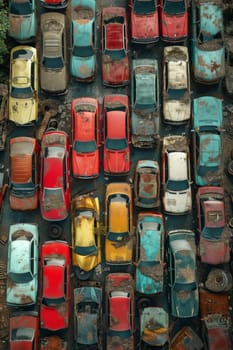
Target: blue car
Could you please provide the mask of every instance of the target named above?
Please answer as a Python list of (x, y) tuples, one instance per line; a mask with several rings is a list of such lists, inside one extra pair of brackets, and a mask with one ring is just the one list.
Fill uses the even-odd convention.
[(137, 228), (136, 259), (136, 292), (148, 295), (159, 293), (163, 291), (164, 259), (164, 223), (162, 214), (158, 213), (150, 213), (142, 212), (138, 214)]
[(29, 42), (34, 40), (36, 35), (37, 26), (36, 19), (36, 11), (35, 0), (26, 0), (22, 1), (14, 0), (9, 0), (9, 30), (8, 34), (17, 41), (22, 43), (25, 42)]
[(218, 186), (222, 184), (223, 178), (222, 148), (222, 139), (221, 135), (222, 121), (222, 100), (211, 96), (203, 96), (193, 100), (193, 143), (194, 165), (194, 172), (195, 182), (197, 186), (214, 185)]
[(96, 12), (96, 4), (95, 0), (71, 0), (71, 22), (70, 26), (71, 38), (71, 46), (72, 48), (70, 62), (70, 72), (73, 77), (78, 80), (84, 82), (90, 82), (94, 80), (96, 71)]

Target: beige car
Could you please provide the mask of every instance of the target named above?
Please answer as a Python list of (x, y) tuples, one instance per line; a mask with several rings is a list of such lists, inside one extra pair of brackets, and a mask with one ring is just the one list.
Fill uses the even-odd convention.
[(66, 33), (65, 22), (65, 15), (60, 13), (50, 12), (41, 15), (41, 51), (40, 74), (40, 85), (42, 90), (49, 93), (54, 94), (61, 94), (66, 93), (68, 85), (68, 78), (67, 55)]

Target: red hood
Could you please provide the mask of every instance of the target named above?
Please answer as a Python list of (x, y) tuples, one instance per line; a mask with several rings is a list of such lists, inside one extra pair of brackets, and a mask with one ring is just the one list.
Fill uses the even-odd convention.
[(102, 75), (103, 81), (108, 82), (106, 83), (120, 85), (124, 82), (128, 82), (129, 80), (129, 62), (128, 57), (123, 58), (125, 59), (119, 60), (111, 60), (110, 56), (106, 56), (104, 55), (102, 59)]
[(73, 175), (79, 177), (94, 177), (98, 176), (99, 172), (99, 152), (97, 149), (95, 152), (83, 154), (75, 152), (75, 150), (72, 154), (72, 165)]
[(200, 237), (200, 251), (201, 261), (204, 263), (212, 264), (216, 265), (219, 264), (228, 263), (230, 259), (230, 252), (229, 243), (228, 241), (220, 240), (206, 240), (202, 238), (204, 237)]
[(41, 303), (40, 312), (40, 318), (41, 328), (54, 331), (62, 329), (68, 328), (69, 324), (69, 313), (68, 306), (70, 306), (66, 303), (61, 303), (63, 304), (58, 305), (58, 307), (48, 307), (42, 304)]
[(138, 16), (133, 13), (132, 12), (131, 21), (131, 34), (132, 38), (139, 39), (149, 39), (158, 38), (159, 36), (158, 20), (157, 11), (156, 13), (150, 16)]
[(162, 36), (165, 37), (171, 38), (171, 40), (177, 40), (180, 38), (186, 37), (188, 34), (188, 18), (186, 12), (185, 15), (177, 16), (163, 16), (162, 23)]
[[(105, 150), (104, 155), (104, 171), (108, 173), (114, 173), (119, 174), (128, 172), (130, 169), (130, 160), (129, 151), (127, 148), (126, 150), (120, 151), (115, 151)], [(128, 153), (128, 159), (126, 159), (127, 155)]]

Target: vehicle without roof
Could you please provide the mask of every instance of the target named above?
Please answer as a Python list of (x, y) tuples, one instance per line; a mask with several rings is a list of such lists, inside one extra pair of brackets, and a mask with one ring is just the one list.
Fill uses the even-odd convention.
[(128, 27), (126, 9), (123, 7), (116, 7), (112, 6), (110, 7), (103, 7), (101, 14), (101, 28), (102, 36), (101, 40), (102, 52), (102, 79), (103, 85), (107, 86), (118, 87), (124, 86), (129, 84), (129, 66), (128, 43)]
[(98, 100), (90, 97), (81, 97), (72, 100), (71, 105), (72, 129), (72, 149), (71, 153), (72, 161), (72, 175), (75, 177), (84, 179), (95, 178), (99, 175), (100, 169), (100, 113)]
[(90, 82), (94, 80), (96, 73), (96, 35), (97, 37), (96, 28), (96, 0), (71, 0), (70, 6), (71, 10), (70, 33), (71, 31), (71, 45), (72, 49), (70, 57), (70, 72), (73, 77), (79, 81), (84, 82)]
[(29, 42), (35, 40), (36, 32), (37, 28), (36, 15), (36, 0), (9, 0), (9, 30), (8, 32), (9, 36), (13, 38), (19, 42)]
[(63, 94), (67, 92), (68, 82), (67, 54), (66, 33), (66, 28), (65, 15), (61, 13), (51, 12), (41, 13), (41, 40), (40, 85), (41, 89), (45, 92), (52, 94)]
[(222, 80), (225, 75), (225, 59), (224, 36), (223, 29), (224, 31), (222, 5), (222, 0), (192, 0), (192, 39), (191, 44), (192, 50), (192, 58), (191, 56), (193, 75), (195, 80), (200, 83), (207, 84), (212, 84), (217, 83)]
[(131, 40), (133, 43), (144, 44), (148, 44), (156, 42), (159, 40), (159, 23), (158, 12), (159, 0), (150, 0), (146, 1), (138, 0), (130, 0), (129, 5), (130, 10), (131, 36)]
[(37, 300), (38, 278), (38, 224), (20, 223), (18, 224), (11, 224), (9, 230), (8, 254), (7, 275), (7, 280), (6, 301), (9, 306), (27, 306), (34, 305)]
[(36, 48), (29, 46), (21, 46), (12, 47), (10, 55), (10, 72), (9, 95), (9, 120), (13, 122), (17, 125), (29, 125), (38, 120), (38, 63), (37, 52)]
[(164, 122), (172, 123), (177, 124), (185, 122), (190, 119), (191, 111), (191, 97), (190, 82), (189, 59), (188, 48), (183, 46), (168, 46), (164, 47), (163, 62), (163, 112)]
[(162, 198), (164, 211), (171, 214), (180, 215), (186, 214), (192, 210), (191, 176), (190, 163), (190, 154), (188, 140), (186, 136), (180, 135), (174, 135), (170, 136), (166, 136), (163, 138), (162, 155), (162, 181), (163, 189)]
[(38, 186), (39, 176), (38, 164), (39, 146), (37, 140), (33, 138), (29, 137), (16, 137), (11, 139), (10, 140), (10, 150), (9, 154), (10, 158), (10, 175), (9, 196), (9, 200), (10, 208), (14, 210), (35, 210), (38, 206), (39, 189)]
[(159, 74), (158, 61), (155, 59), (132, 59), (131, 84), (131, 106), (132, 110), (131, 115), (131, 137), (133, 146), (140, 148), (153, 148), (158, 143), (159, 139), (160, 109), (160, 103)]

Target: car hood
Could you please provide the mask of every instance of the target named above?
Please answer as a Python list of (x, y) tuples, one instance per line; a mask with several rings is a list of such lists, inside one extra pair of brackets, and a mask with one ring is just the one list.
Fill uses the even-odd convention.
[(168, 37), (175, 41), (188, 35), (188, 31), (187, 16), (182, 15), (180, 16), (163, 16), (162, 22), (163, 24), (162, 30), (163, 34), (163, 36)]
[(90, 79), (94, 77), (95, 71), (95, 65), (96, 63), (95, 56), (87, 57), (83, 57), (71, 56), (71, 68), (70, 66), (71, 71), (71, 75), (76, 78), (81, 80)]
[(58, 203), (50, 201), (49, 200), (45, 201), (40, 200), (40, 204), (41, 214), (44, 219), (49, 221), (53, 221), (64, 220), (68, 215), (69, 209), (65, 202), (61, 202), (61, 201)]
[(93, 177), (98, 175), (99, 173), (99, 156), (98, 151), (90, 153), (84, 154), (73, 152), (72, 157), (72, 167), (74, 176), (81, 177)]
[(106, 262), (110, 264), (128, 264), (132, 262), (132, 257), (133, 241), (131, 237), (130, 239), (125, 242), (112, 242), (107, 239), (105, 241), (105, 252)]
[(129, 157), (129, 153), (125, 150), (121, 151), (114, 151), (106, 150), (104, 156), (104, 171), (110, 173), (114, 173), (118, 174), (128, 172), (129, 170), (130, 162)]
[(137, 16), (133, 13), (132, 12), (131, 23), (132, 21), (131, 28), (131, 36), (136, 39), (148, 41), (151, 39), (154, 40), (159, 38), (158, 25), (158, 20), (156, 15)]
[(24, 16), (9, 14), (9, 35), (17, 40), (22, 41), (26, 41), (32, 37), (36, 36), (36, 31), (35, 18), (34, 14), (32, 15), (28, 15)]
[(53, 306), (49, 307), (44, 305), (45, 304), (41, 304), (40, 309), (40, 322), (41, 328), (53, 331), (68, 328), (69, 323), (69, 319), (68, 304), (64, 302), (58, 305), (57, 306), (57, 307)]
[(113, 60), (110, 56), (104, 55), (103, 54), (102, 61), (102, 77), (103, 81), (109, 84), (116, 85), (120, 85), (124, 83), (129, 82), (129, 62), (128, 57), (123, 58), (125, 59), (117, 60)]
[(180, 122), (186, 121), (190, 119), (191, 107), (190, 103), (190, 99), (186, 98), (188, 99), (180, 100), (164, 100), (163, 109), (163, 111), (164, 119), (175, 123), (175, 122), (179, 123)]
[(201, 235), (200, 239), (199, 248), (199, 253), (201, 258), (201, 262), (206, 263), (213, 265), (228, 263), (230, 259), (230, 249), (229, 240), (225, 239), (210, 240), (204, 239)]
[(131, 121), (132, 129), (132, 134), (138, 135), (151, 136), (157, 135), (159, 131), (159, 117), (157, 112), (155, 111), (140, 111), (142, 112), (133, 110), (132, 113)]
[(33, 280), (28, 283), (16, 283), (14, 282), (10, 279), (8, 279), (7, 284), (7, 303), (12, 304), (19, 305), (31, 305), (36, 303), (37, 293), (37, 283), (36, 279)]
[(163, 266), (161, 265), (156, 265), (158, 266), (151, 267), (146, 271), (145, 269), (144, 271), (138, 266), (137, 265), (136, 272), (136, 290), (141, 293), (146, 294), (154, 294), (161, 293), (163, 290)]
[(189, 292), (183, 291), (178, 292), (173, 291), (173, 298), (174, 314), (178, 317), (193, 317), (197, 315), (198, 313), (198, 291), (196, 290), (194, 291)]
[(76, 262), (78, 267), (82, 270), (86, 271), (87, 272), (93, 270), (98, 264), (98, 256), (96, 251), (96, 255), (92, 255), (86, 256), (76, 255), (76, 257), (75, 262)]
[(24, 99), (17, 99), (10, 97), (9, 100), (9, 120), (14, 122), (14, 123), (22, 125), (30, 123), (36, 120), (37, 120), (37, 108), (38, 108), (36, 100), (34, 98)]
[(25, 210), (32, 210), (37, 208), (38, 206), (38, 191), (36, 191), (36, 193), (32, 196), (34, 197), (26, 197), (22, 198), (16, 197), (11, 194), (11, 191), (9, 194), (9, 201), (11, 209), (16, 210), (24, 211)]
[(46, 69), (41, 65), (40, 74), (40, 78), (41, 86), (42, 90), (48, 91), (52, 93), (61, 93), (66, 91), (68, 82), (67, 78), (66, 69), (64, 68), (58, 70)]
[(164, 209), (166, 212), (170, 212), (176, 214), (181, 214), (190, 211), (192, 208), (192, 206), (191, 189), (188, 189), (188, 190), (180, 192), (171, 192), (166, 191), (164, 194), (163, 201)]

